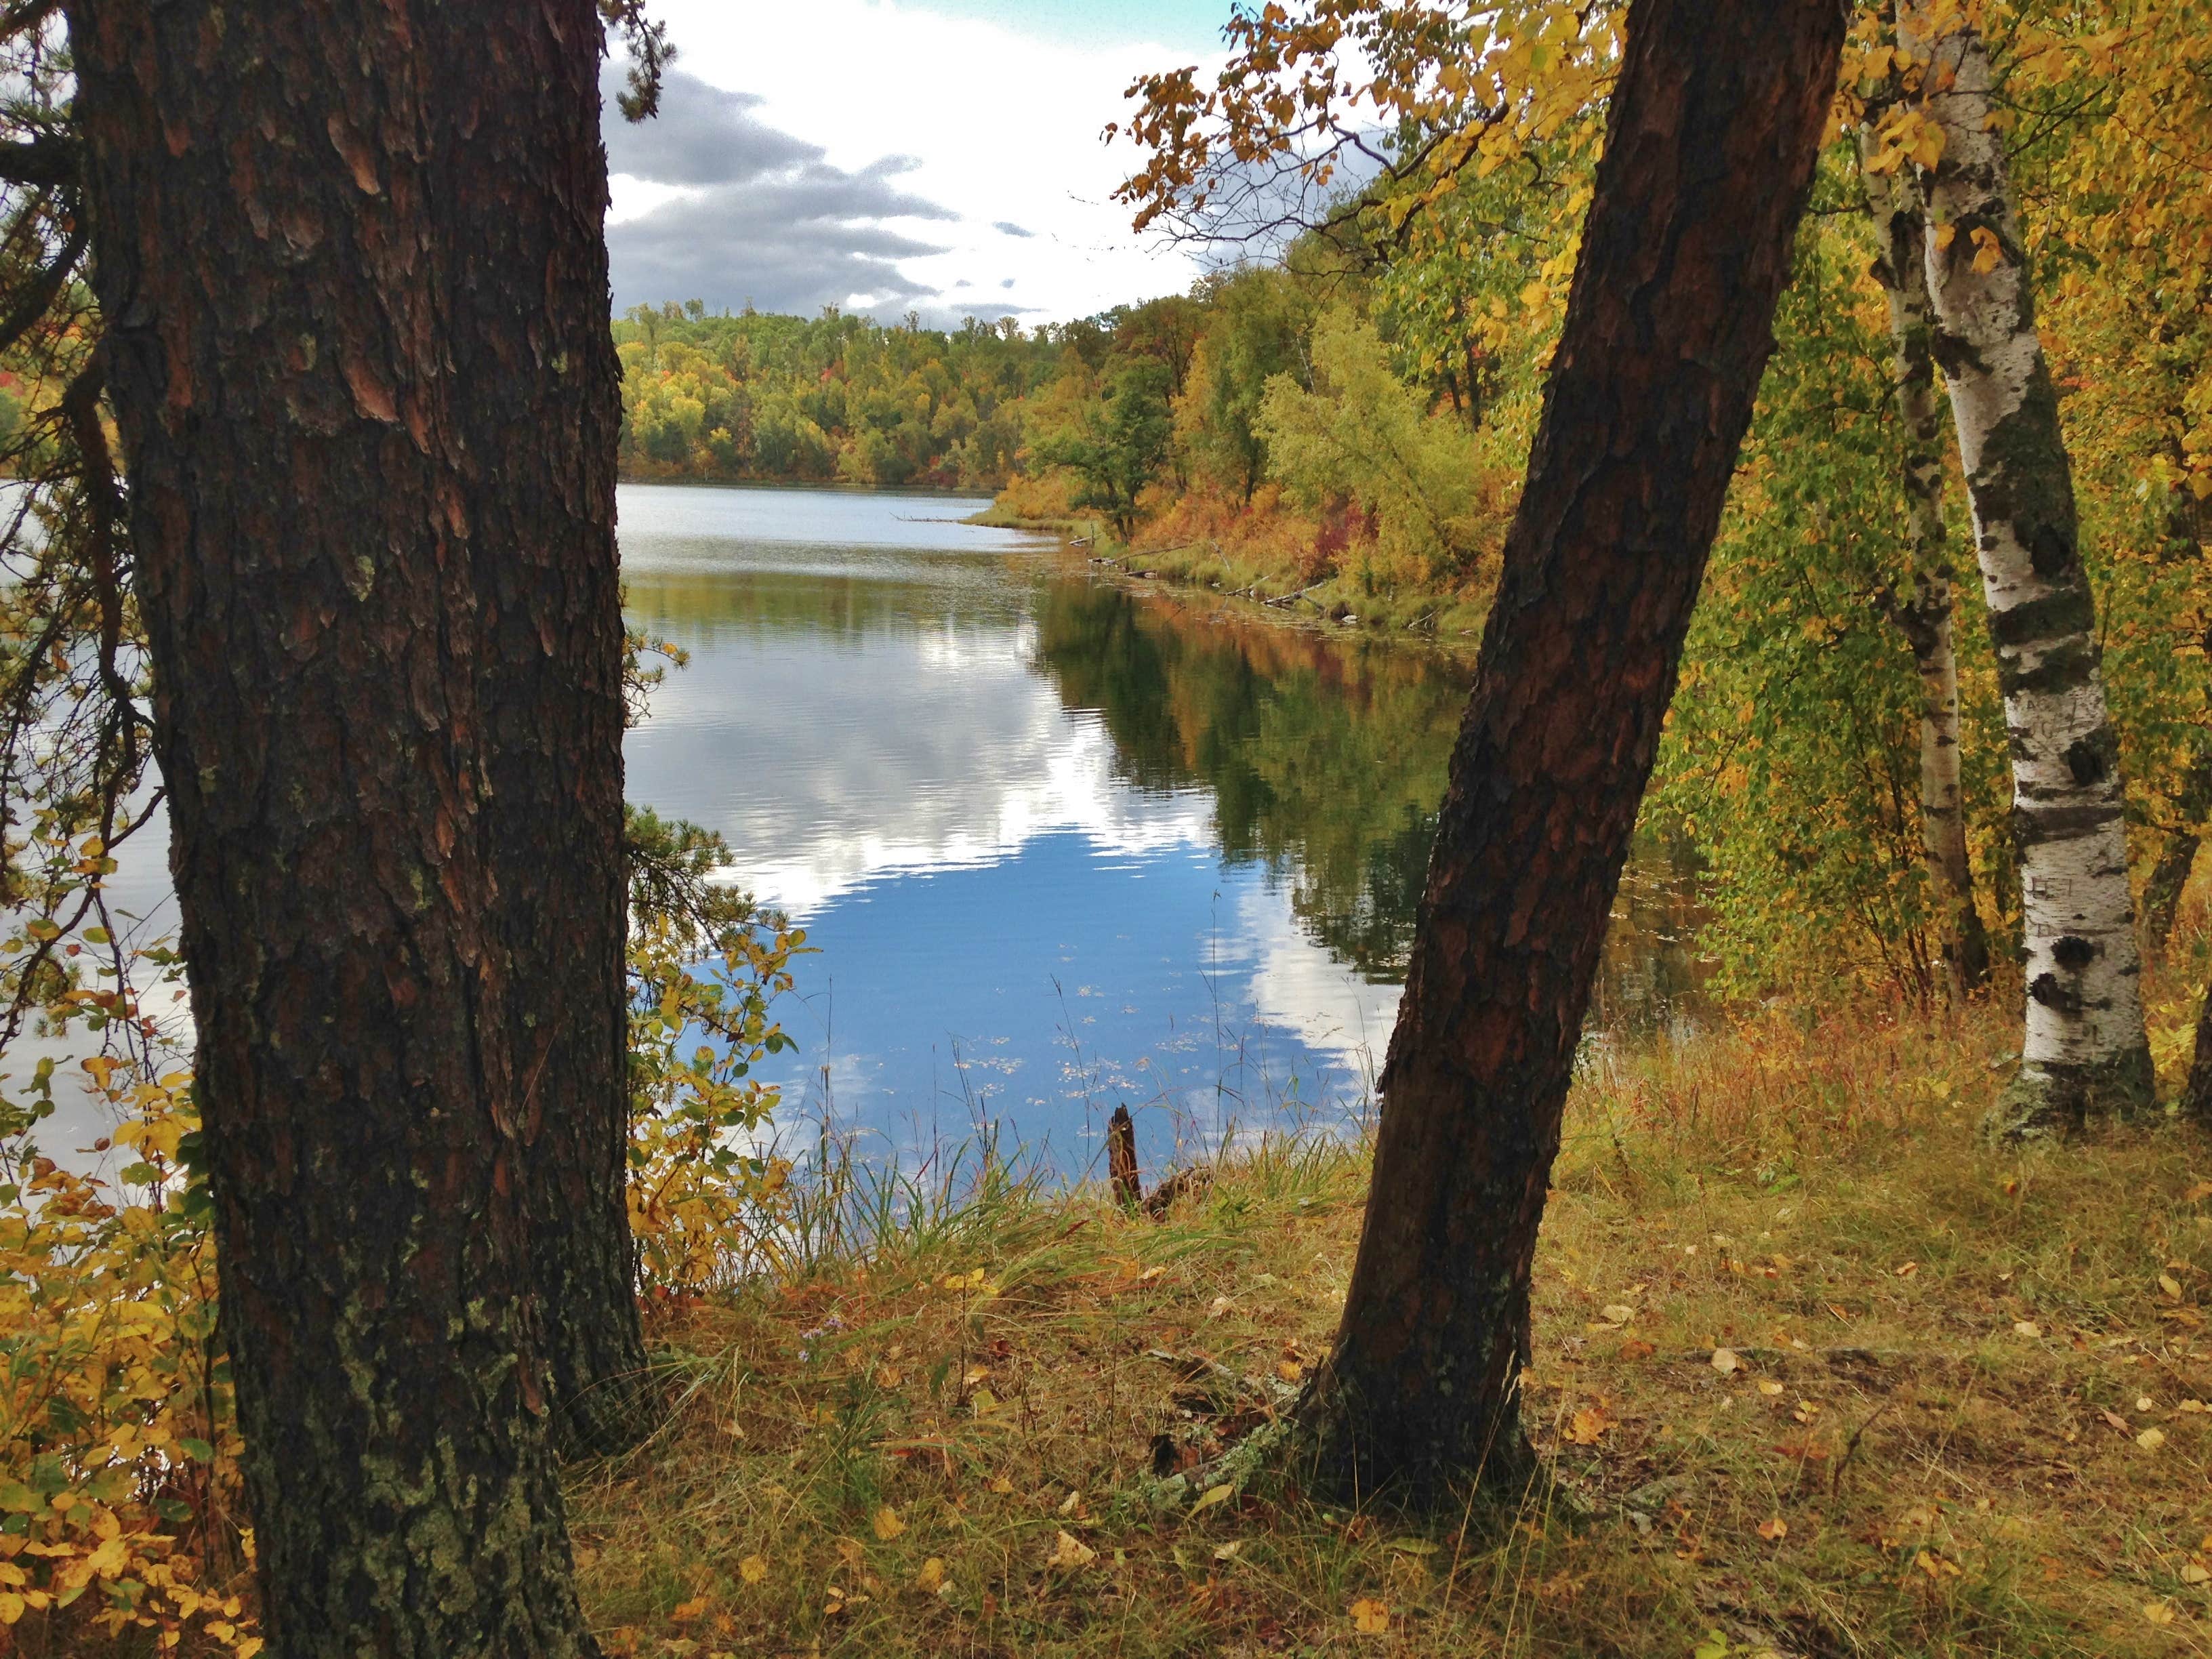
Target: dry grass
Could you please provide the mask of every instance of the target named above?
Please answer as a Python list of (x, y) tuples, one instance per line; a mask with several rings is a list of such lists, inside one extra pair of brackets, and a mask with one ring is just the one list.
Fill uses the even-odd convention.
[(2008, 1024), (1992, 1014), (1954, 1028), (1871, 1021), (1750, 1025), (1674, 1053), (1594, 1063), (1576, 1097), (1538, 1267), (1538, 1335), (1527, 1395), (1550, 1472), (1519, 1504), (1426, 1518), (1327, 1508), (1267, 1482), (1200, 1510), (1154, 1463), (1209, 1456), (1267, 1418), (1327, 1341), (1353, 1252), (1365, 1180), (1361, 1151), (1320, 1140), (1266, 1145), (1161, 1224), (1127, 1218), (1090, 1192), (1054, 1197), (1007, 1185), (879, 1238), (872, 1261), (659, 1316), (680, 1408), (659, 1439), (623, 1463), (580, 1474), (571, 1499), (588, 1607), (619, 1653), (1069, 1654), (2169, 1654), (2212, 1650), (2212, 1145), (2173, 1125), (2022, 1156), (1990, 1152), (1974, 1136)]

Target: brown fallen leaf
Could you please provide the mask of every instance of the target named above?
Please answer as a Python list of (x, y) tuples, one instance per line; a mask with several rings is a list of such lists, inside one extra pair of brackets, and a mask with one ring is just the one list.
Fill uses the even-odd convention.
[(1761, 1538), (1770, 1542), (1777, 1542), (1785, 1537), (1789, 1530), (1787, 1521), (1777, 1515), (1759, 1524), (1756, 1530)]
[(1565, 1438), (1574, 1444), (1589, 1445), (1596, 1443), (1613, 1425), (1613, 1419), (1600, 1403), (1577, 1410), (1565, 1431)]

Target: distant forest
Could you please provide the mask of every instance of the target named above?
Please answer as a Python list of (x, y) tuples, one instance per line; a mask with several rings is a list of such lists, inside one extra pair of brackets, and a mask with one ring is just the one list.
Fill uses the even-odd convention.
[(915, 319), (891, 327), (830, 307), (815, 319), (754, 313), (713, 315), (695, 301), (634, 307), (613, 325), (624, 372), (620, 461), (625, 477), (668, 479), (837, 481), (868, 486), (924, 485), (997, 490), (1011, 477), (1024, 434), (1023, 401), (1055, 374), (1069, 332), (1097, 327), (1085, 323), (1026, 333), (1010, 320), (995, 326), (971, 318), (959, 331), (922, 330)]

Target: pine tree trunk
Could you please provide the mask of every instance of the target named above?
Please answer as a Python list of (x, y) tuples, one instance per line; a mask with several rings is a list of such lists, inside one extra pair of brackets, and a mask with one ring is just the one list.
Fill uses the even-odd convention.
[[(545, 1011), (586, 1006), (605, 969), (570, 963), (562, 1003), (531, 981), (553, 957), (538, 929), (573, 927), (576, 954), (602, 951), (608, 923), (591, 847), (619, 755), (575, 750), (550, 781), (534, 769), (557, 747), (619, 726), (611, 562), (597, 14), (591, 0), (514, 8), (79, 0), (69, 6), (110, 385), (124, 442), (187, 969), (230, 1353), (270, 1650), (283, 1656), (568, 1656), (595, 1652), (574, 1597), (532, 1286), (532, 1162), (555, 1102)], [(573, 1044), (586, 1065), (605, 1040), (594, 1022)], [(532, 915), (566, 896), (577, 915)]]
[(2207, 995), (2196, 1030), (2194, 1053), (2182, 1104), (2183, 1112), (2208, 1131), (2212, 1133), (2212, 993)]
[(426, 14), (447, 42), (438, 96), (471, 112), (470, 137), (441, 181), (441, 208), (470, 233), (456, 245), (452, 289), (453, 410), (466, 435), (481, 709), (489, 761), (483, 825), (496, 887), (495, 934), (509, 955), (509, 1014), (524, 1100), (525, 1181), (538, 1311), (558, 1443), (569, 1453), (611, 1453), (641, 1437), (658, 1415), (647, 1375), (626, 1196), (629, 1093), (622, 747), (623, 629), (614, 533), (620, 373), (611, 331), (603, 219), (606, 185), (596, 97), (550, 101), (520, 92), (483, 100), (471, 90), (479, 24), (466, 9)]
[(2200, 848), (2205, 817), (2212, 811), (2212, 749), (2197, 753), (2184, 775), (2172, 805), (2181, 824), (2169, 832), (2145, 884), (2142, 900), (2144, 933), (2152, 946), (2163, 948), (2169, 940), (2177, 920), (2179, 904)]
[(1771, 340), (1771, 325), (1835, 82), (1844, 9), (1825, 0), (1634, 0), (1588, 225), (1543, 411), (1442, 812), (1406, 988), (1386, 1066), (1373, 1183), (1350, 1291), (1333, 1353), (1301, 1402), (1298, 1419), (1320, 1481), (1346, 1493), (1392, 1487), (1428, 1502), (1468, 1477), (1510, 1484), (1528, 1468), (1516, 1386), (1529, 1348), (1529, 1269), (1589, 993), (1712, 538)]
[(2152, 1104), (2153, 1077), (2141, 1001), (2140, 961), (2133, 924), (2118, 751), (2102, 687), (2094, 599), (2078, 547), (2075, 501), (2055, 390), (2036, 332), (2025, 252), (2010, 199), (2002, 137), (1990, 128), (1990, 64), (1978, 36), (1961, 23), (1931, 42), (1926, 0), (1899, 8), (1899, 41), (1927, 61), (1926, 108), (1943, 132), (1944, 149), (1926, 185), (1930, 229), (1925, 259), (1937, 327), (1936, 353), (1947, 377), (1971, 502), (2013, 758), (2015, 835), (2022, 871), (2027, 1005), (2021, 1066), (1999, 1110), (1998, 1128), (2009, 1139), (2052, 1133), (2098, 1111), (2136, 1112)]
[[(1947, 982), (1954, 1003), (1984, 987), (1990, 974), (1989, 941), (1975, 900), (1965, 830), (1960, 764), (1958, 673), (1954, 641), (1954, 581), (1942, 514), (1943, 458), (1933, 346), (1934, 324), (1925, 278), (1923, 249), (1925, 212), (1916, 179), (1902, 167), (1883, 174), (1869, 168), (1865, 176), (1878, 252), (1875, 272), (1885, 292), (1892, 331), (1893, 390), (1905, 441), (1903, 478), (1911, 550), (1911, 597), (1901, 600), (1885, 589), (1881, 606), (1911, 648), (1922, 687), (1920, 807), (1924, 864), (1941, 925)], [(1862, 155), (1873, 154), (1871, 127), (1862, 128)]]

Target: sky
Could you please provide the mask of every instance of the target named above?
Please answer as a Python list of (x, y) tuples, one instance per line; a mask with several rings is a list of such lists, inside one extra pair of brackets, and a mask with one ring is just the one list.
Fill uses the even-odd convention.
[(1134, 235), (1111, 190), (1136, 164), (1132, 147), (1101, 143), (1103, 128), (1125, 113), (1123, 90), (1139, 73), (1217, 59), (1228, 0), (663, 0), (654, 7), (679, 51), (656, 120), (631, 126), (607, 103), (606, 131), (614, 182), (609, 237), (616, 307), (699, 298), (710, 307), (813, 313), (830, 304), (891, 319), (914, 309), (935, 325), (1012, 314), (1025, 324), (1058, 320), (1188, 288), (1200, 269), (1191, 254)]

